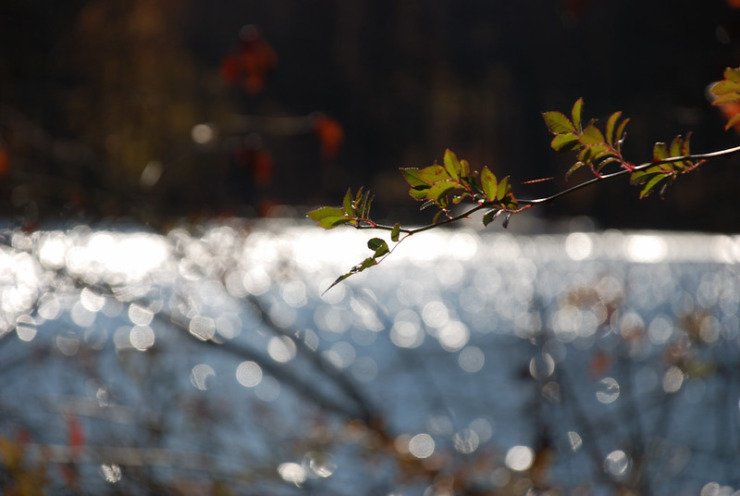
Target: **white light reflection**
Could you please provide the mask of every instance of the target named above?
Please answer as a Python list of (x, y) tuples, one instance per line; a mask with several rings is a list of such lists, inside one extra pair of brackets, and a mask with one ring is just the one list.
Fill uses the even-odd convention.
[(491, 439), (495, 430), (495, 425), (493, 421), (486, 418), (481, 417), (474, 420), (470, 422), (469, 427), (476, 432), (479, 438), (480, 443), (484, 443)]
[(99, 472), (102, 478), (107, 482), (111, 484), (114, 484), (120, 481), (122, 477), (122, 472), (120, 466), (116, 464), (104, 464), (99, 466)]
[(521, 472), (528, 470), (531, 466), (534, 460), (534, 452), (529, 446), (517, 445), (509, 449), (505, 457), (505, 465), (510, 469), (514, 471)]
[(155, 335), (152, 329), (147, 325), (136, 325), (131, 330), (129, 334), (129, 340), (133, 348), (140, 351), (146, 351), (154, 345), (155, 339)]
[(37, 333), (36, 323), (32, 317), (28, 315), (21, 315), (16, 319), (16, 323), (15, 330), (17, 335), (19, 339), (23, 341), (28, 342), (32, 341), (35, 337)]
[(565, 249), (568, 256), (575, 261), (580, 261), (588, 258), (591, 256), (593, 249), (593, 243), (589, 235), (584, 233), (573, 233), (568, 235), (565, 241)]
[(280, 384), (277, 379), (270, 376), (263, 376), (263, 380), (255, 387), (255, 393), (258, 398), (266, 402), (271, 402), (275, 400), (279, 397), (281, 390)]
[(428, 458), (434, 453), (435, 447), (435, 443), (432, 437), (426, 433), (421, 433), (414, 436), (409, 440), (408, 451), (415, 457), (421, 459)]
[(244, 361), (239, 364), (236, 371), (236, 378), (239, 383), (240, 384), (245, 387), (250, 388), (256, 387), (262, 380), (263, 375), (261, 367), (256, 362), (250, 361)]
[(208, 390), (207, 379), (216, 375), (215, 371), (210, 365), (203, 363), (194, 366), (191, 372), (190, 378), (191, 380), (191, 384), (199, 390), (203, 391)]
[(435, 328), (445, 325), (449, 320), (449, 312), (447, 306), (440, 301), (431, 301), (425, 304), (421, 313), (423, 319), (426, 325)]
[(478, 435), (473, 429), (467, 428), (456, 433), (453, 437), (453, 441), (455, 450), (463, 454), (471, 454), (477, 450), (480, 442)]
[(424, 333), (421, 328), (419, 316), (412, 310), (408, 309), (404, 309), (397, 314), (393, 325), (390, 331), (390, 338), (394, 345), (401, 348), (415, 348), (421, 345), (424, 339)]
[(277, 469), (279, 476), (285, 481), (300, 487), (306, 481), (307, 477), (306, 469), (299, 464), (292, 462), (287, 462), (279, 465)]
[(323, 478), (327, 478), (333, 475), (338, 465), (334, 462), (332, 457), (328, 453), (318, 452), (309, 452), (304, 456), (303, 465), (307, 470), (309, 475), (313, 477)]
[(685, 376), (683, 372), (680, 368), (676, 366), (671, 366), (665, 373), (663, 377), (663, 390), (667, 393), (674, 393), (678, 392), (681, 388), (683, 384)]
[(582, 438), (577, 432), (573, 431), (569, 431), (567, 434), (568, 441), (572, 451), (578, 451), (582, 446)]
[(286, 336), (274, 336), (268, 341), (267, 351), (270, 357), (277, 362), (282, 363), (286, 363), (292, 360), (296, 356), (297, 348), (295, 342), (290, 338)]
[(437, 339), (444, 350), (450, 352), (456, 352), (465, 347), (468, 342), (470, 337), (470, 333), (466, 325), (458, 321), (452, 321), (440, 328), (437, 333)]
[(482, 350), (475, 346), (468, 346), (462, 350), (458, 356), (458, 364), (463, 371), (470, 373), (475, 373), (481, 370), (485, 363), (485, 356)]
[(610, 404), (617, 400), (620, 394), (620, 387), (618, 382), (613, 377), (605, 377), (599, 382), (598, 389), (596, 393), (596, 397), (599, 402), (605, 404)]
[(189, 323), (189, 332), (198, 339), (205, 341), (212, 339), (215, 335), (216, 326), (214, 320), (210, 318), (202, 316), (194, 316)]
[(616, 477), (621, 478), (625, 476), (630, 466), (630, 459), (624, 451), (620, 450), (615, 450), (608, 454), (604, 462), (604, 470), (608, 473)]
[(633, 262), (644, 263), (654, 263), (659, 262), (665, 259), (667, 254), (667, 245), (665, 240), (659, 236), (651, 235), (631, 235), (627, 237), (625, 249), (627, 259)]

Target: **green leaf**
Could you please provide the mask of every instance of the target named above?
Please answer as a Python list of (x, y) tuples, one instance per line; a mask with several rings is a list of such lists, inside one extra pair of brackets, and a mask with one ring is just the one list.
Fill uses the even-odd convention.
[(576, 130), (580, 132), (582, 128), (581, 123), (581, 115), (584, 102), (583, 98), (579, 98), (574, 104), (571, 111), (572, 117), (572, 122)]
[(355, 217), (353, 206), (353, 200), (351, 190), (352, 189), (348, 188), (343, 200), (344, 211), (348, 217)]
[(579, 161), (569, 168), (570, 169), (566, 172), (565, 179), (567, 180), (574, 172), (586, 164), (582, 163), (584, 162)]
[(452, 181), (442, 181), (435, 184), (428, 190), (426, 198), (434, 201), (439, 204), (443, 198), (445, 194), (449, 192), (449, 191), (458, 187), (458, 184)]
[(470, 175), (470, 167), (468, 161), (464, 160), (460, 160), (461, 169), (460, 173), (460, 177), (462, 181), (463, 180), (467, 181)]
[(480, 178), (483, 191), (488, 200), (495, 201), (497, 196), (497, 189), (498, 185), (497, 180), (495, 176), (487, 166), (482, 169)]
[(401, 168), (400, 170), (403, 175), (405, 179), (412, 187), (428, 185), (429, 184), (422, 180), (419, 174), (420, 170), (417, 168)]
[(617, 123), (622, 113), (620, 112), (615, 112), (608, 118), (605, 130), (606, 138), (608, 144), (614, 147), (615, 137), (618, 141), (619, 138), (614, 132)]
[(322, 294), (322, 295), (341, 282), (349, 277), (377, 264), (378, 263), (374, 257), (369, 257), (359, 264), (354, 266), (350, 271), (338, 277)]
[(317, 222), (325, 218), (330, 217), (344, 217), (344, 212), (342, 209), (334, 207), (321, 207), (307, 213), (308, 217)]
[(509, 191), (509, 176), (505, 176), (502, 180), (499, 181), (496, 193), (495, 199), (500, 201), (505, 198)]
[(461, 178), (462, 167), (454, 152), (453, 153), (450, 149), (446, 149), (443, 160), (446, 170), (451, 178), (457, 181)]
[(500, 209), (493, 208), (495, 209), (488, 210), (484, 215), (482, 220), (485, 227), (486, 227), (498, 217), (503, 211)]
[(576, 133), (577, 129), (567, 116), (560, 112), (554, 111), (544, 112), (543, 115), (544, 121), (550, 132), (556, 135), (566, 133)]
[(630, 182), (633, 184), (639, 184), (644, 183), (648, 176), (662, 172), (661, 165), (656, 165), (647, 168), (632, 172), (630, 176)]
[(387, 244), (383, 239), (379, 238), (371, 238), (367, 244), (368, 248), (374, 251), (374, 258), (376, 258), (386, 254), (389, 252), (389, 248)]
[(440, 181), (445, 181), (451, 179), (449, 174), (442, 166), (436, 165), (432, 165), (419, 170), (419, 178), (423, 181), (428, 185), (432, 185)]
[(394, 242), (398, 242), (400, 233), (400, 225), (399, 223), (395, 223), (391, 231), (391, 235), (390, 236), (392, 241)]
[(352, 220), (344, 216), (339, 217), (325, 217), (321, 219), (317, 222), (317, 225), (325, 229), (330, 229), (342, 224), (350, 223)]
[(678, 135), (671, 141), (669, 149), (669, 157), (677, 157), (682, 156), (682, 151), (683, 140), (682, 136)]
[(412, 197), (417, 200), (426, 200), (428, 195), (429, 190), (429, 186), (423, 185), (421, 186), (413, 187), (408, 191)]
[(551, 147), (556, 151), (569, 150), (576, 149), (580, 148), (579, 138), (576, 134), (570, 133), (565, 133), (557, 135), (552, 139), (551, 143)]
[(622, 121), (619, 125), (615, 134), (615, 138), (617, 139), (617, 149), (621, 148), (621, 145), (624, 140), (625, 136), (625, 129), (630, 119), (628, 118)]
[(648, 196), (656, 185), (671, 174), (657, 174), (651, 178), (645, 185), (640, 193), (639, 199), (642, 199)]
[(607, 143), (606, 142), (602, 133), (595, 125), (589, 124), (583, 131), (580, 140), (581, 144), (585, 146), (601, 144)]
[(661, 142), (657, 142), (654, 146), (653, 151), (653, 161), (655, 162), (663, 160), (669, 157), (668, 147), (665, 143)]
[(507, 212), (506, 216), (502, 224), (503, 229), (507, 229), (511, 219), (512, 215), (510, 212)]

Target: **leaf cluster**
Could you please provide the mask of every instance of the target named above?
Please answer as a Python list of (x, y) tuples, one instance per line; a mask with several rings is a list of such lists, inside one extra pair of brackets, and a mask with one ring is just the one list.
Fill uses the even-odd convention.
[(517, 201), (512, 193), (508, 175), (499, 180), (487, 166), (480, 171), (471, 171), (469, 163), (465, 160), (459, 160), (454, 152), (447, 148), (443, 160), (444, 166), (435, 164), (424, 168), (402, 168), (401, 171), (410, 188), (409, 195), (416, 200), (423, 202), (422, 209), (431, 206), (435, 206), (439, 209), (434, 218), (433, 223), (437, 222), (441, 214), (449, 214), (450, 205), (457, 205), (467, 199), (478, 205), (486, 205), (492, 207), (484, 218), (484, 224), (488, 224), (499, 212), (517, 209)]
[[(714, 97), (713, 105), (721, 106), (740, 103), (740, 68), (726, 68), (723, 74), (723, 80), (719, 81), (712, 85), (710, 91)], [(724, 128), (727, 130), (739, 123), (740, 123), (740, 112), (737, 112), (729, 118)]]
[(630, 119), (622, 117), (622, 113), (618, 111), (610, 115), (603, 131), (596, 126), (597, 121), (593, 118), (584, 128), (582, 121), (583, 98), (579, 98), (572, 107), (570, 118), (561, 112), (551, 111), (542, 114), (546, 125), (554, 137), (551, 142), (551, 147), (557, 151), (573, 151), (577, 152), (578, 161), (566, 172), (566, 178), (578, 169), (587, 165), (595, 175), (599, 175), (605, 166), (611, 163), (617, 163), (624, 167), (631, 166), (622, 158), (622, 145), (626, 136), (625, 129)]
[(316, 222), (318, 226), (326, 229), (330, 229), (342, 225), (351, 225), (357, 227), (361, 227), (363, 223), (372, 225), (373, 224), (370, 220), (370, 210), (374, 197), (369, 192), (364, 192), (362, 187), (358, 190), (355, 196), (349, 187), (344, 197), (342, 207), (332, 207), (324, 206), (308, 212), (307, 216)]

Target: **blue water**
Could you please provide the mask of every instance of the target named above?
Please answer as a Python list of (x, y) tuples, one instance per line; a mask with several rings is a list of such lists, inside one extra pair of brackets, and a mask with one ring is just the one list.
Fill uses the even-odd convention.
[[(95, 494), (118, 491), (134, 494), (155, 484), (210, 493), (219, 482), (242, 494), (462, 494), (586, 488), (593, 494), (611, 494), (619, 486), (644, 494), (730, 494), (740, 483), (734, 461), (740, 451), (738, 333), (740, 237), (617, 232), (532, 235), (454, 230), (424, 233), (404, 241), (387, 261), (324, 292), (337, 276), (367, 256), (367, 233), (350, 230), (321, 231), (288, 222), (207, 226), (194, 233), (177, 228), (166, 235), (85, 228), (10, 234), (0, 256), (0, 367), (4, 379), (0, 397), (0, 436), (25, 448), (24, 466), (47, 469), (51, 493), (62, 493), (71, 486)], [(60, 468), (66, 462), (79, 471), (72, 478)]]

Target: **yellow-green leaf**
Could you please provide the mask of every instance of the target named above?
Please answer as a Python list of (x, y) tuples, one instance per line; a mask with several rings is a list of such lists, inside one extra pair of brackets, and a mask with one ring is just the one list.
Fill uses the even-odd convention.
[(605, 131), (607, 143), (612, 146), (614, 145), (615, 137), (618, 141), (619, 137), (614, 133), (616, 125), (622, 113), (618, 111), (610, 115), (607, 121)]
[(576, 134), (570, 133), (565, 133), (554, 136), (551, 142), (551, 147), (556, 151), (576, 149), (580, 147), (579, 138)]
[(554, 111), (544, 112), (543, 115), (544, 121), (550, 132), (554, 134), (573, 133), (577, 132), (576, 128), (567, 116), (560, 112)]
[(503, 200), (509, 192), (509, 176), (505, 176), (502, 180), (499, 181), (497, 188), (496, 196), (496, 200)]
[(391, 240), (394, 242), (398, 242), (400, 233), (400, 225), (399, 223), (395, 223), (391, 231)]
[(462, 166), (461, 166), (460, 162), (454, 152), (453, 153), (450, 149), (446, 149), (443, 161), (444, 161), (445, 168), (451, 178), (457, 181), (460, 179)]
[(487, 166), (483, 168), (480, 176), (481, 180), (481, 186), (485, 195), (489, 201), (494, 201), (497, 199), (497, 191), (498, 185), (497, 180), (495, 176)]
[(574, 104), (571, 111), (572, 117), (572, 122), (574, 126), (576, 131), (581, 131), (582, 127), (581, 124), (581, 115), (584, 102), (583, 98), (579, 98)]

